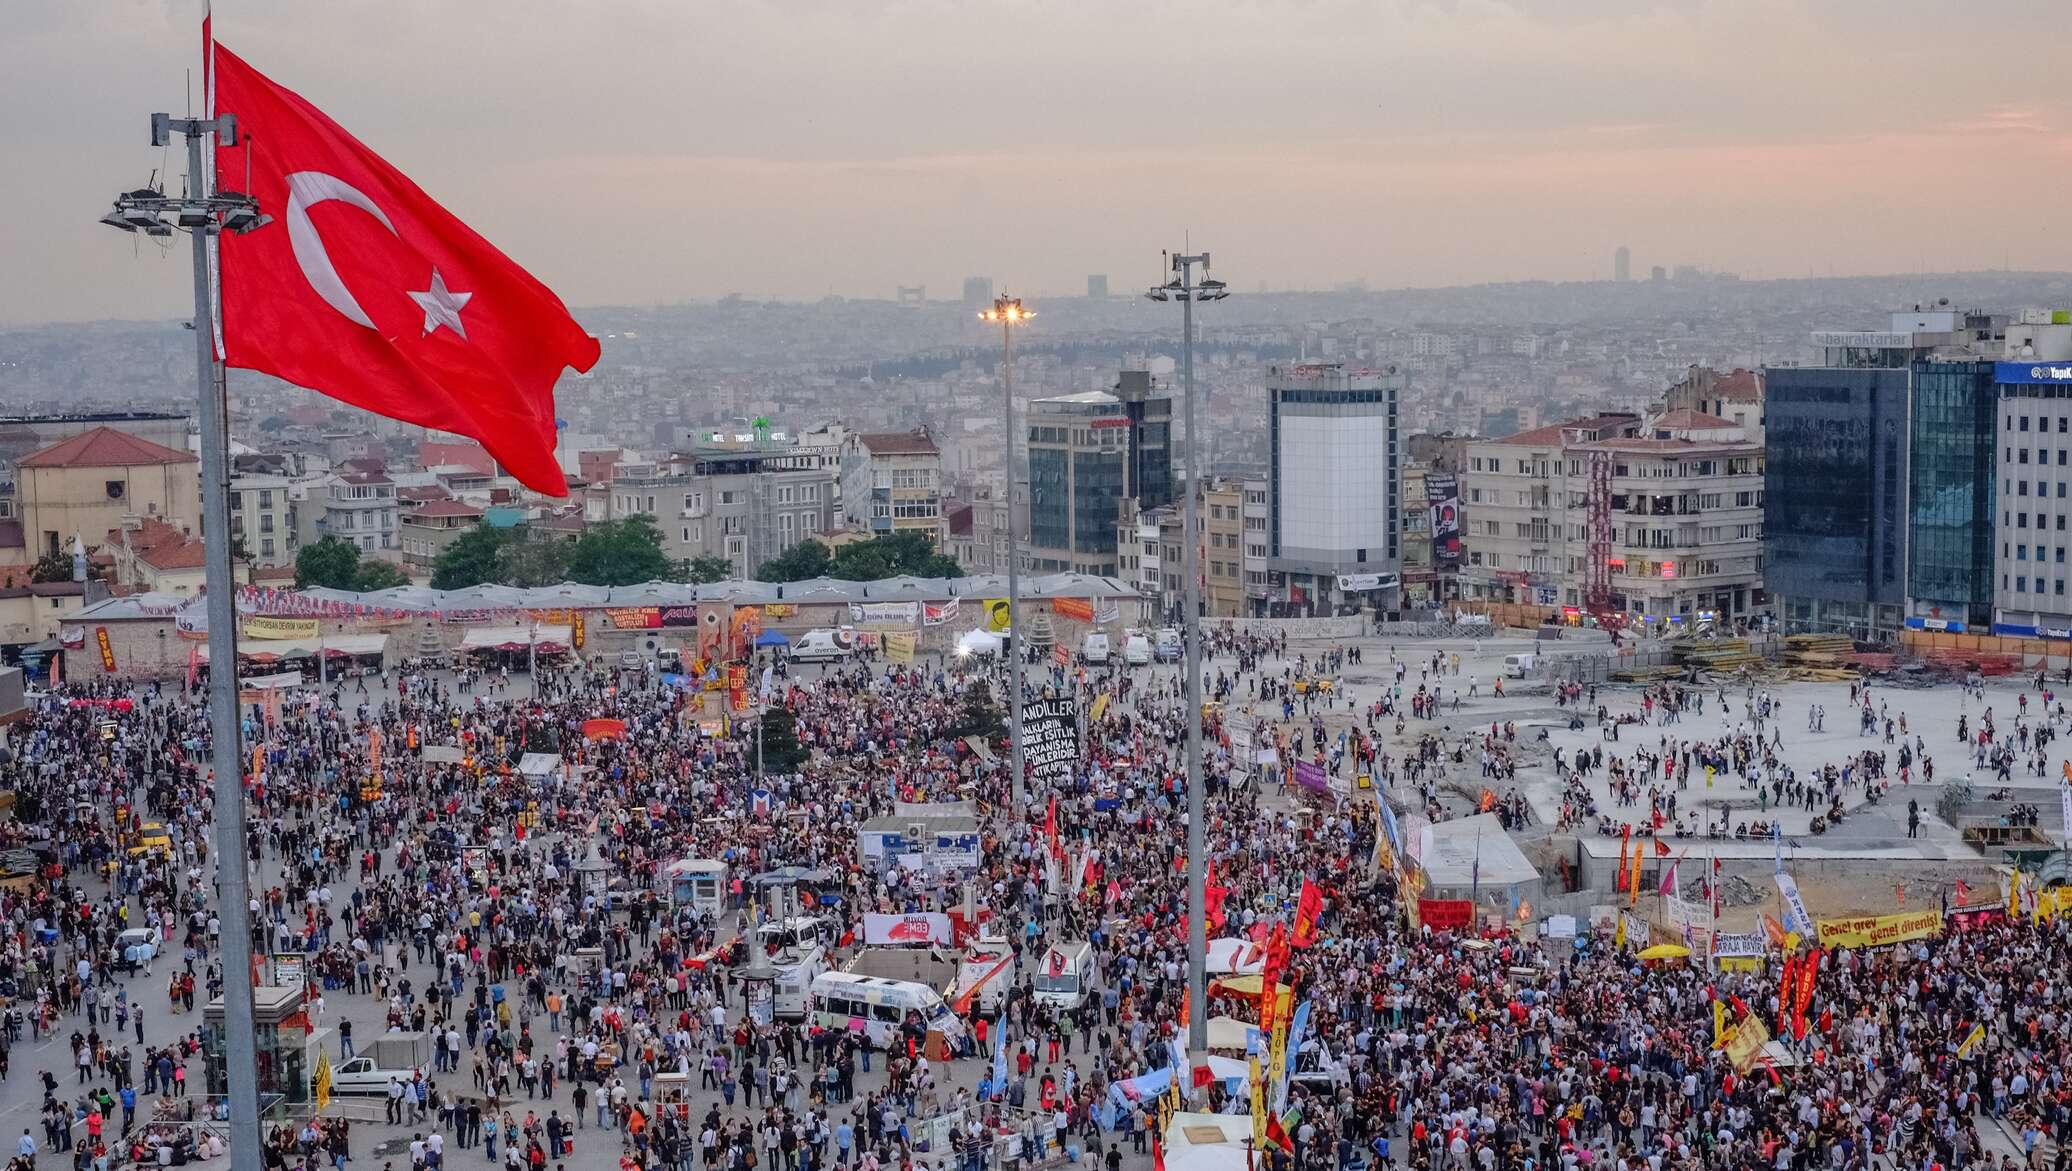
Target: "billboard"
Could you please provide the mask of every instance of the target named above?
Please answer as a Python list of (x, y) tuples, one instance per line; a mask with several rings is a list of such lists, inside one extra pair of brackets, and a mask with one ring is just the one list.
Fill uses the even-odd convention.
[(1431, 511), (1432, 562), (1435, 566), (1447, 568), (1459, 567), (1462, 559), (1462, 526), (1458, 476), (1452, 473), (1428, 472), (1426, 476), (1427, 501)]

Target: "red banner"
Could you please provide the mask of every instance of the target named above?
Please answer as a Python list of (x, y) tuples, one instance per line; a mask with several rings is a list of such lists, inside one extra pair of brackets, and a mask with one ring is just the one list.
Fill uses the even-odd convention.
[(1470, 926), (1473, 920), (1473, 902), (1464, 899), (1456, 900), (1420, 899), (1418, 906), (1420, 925), (1437, 930), (1462, 930)]
[(1053, 613), (1059, 617), (1089, 623), (1094, 622), (1094, 608), (1091, 599), (1071, 598), (1057, 598), (1052, 601)]

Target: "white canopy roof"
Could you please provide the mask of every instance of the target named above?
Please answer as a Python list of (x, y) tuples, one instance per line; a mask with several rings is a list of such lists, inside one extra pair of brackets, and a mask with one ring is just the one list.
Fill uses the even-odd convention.
[(478, 650), (510, 647), (523, 648), (529, 645), (565, 647), (570, 644), (571, 628), (566, 625), (517, 625), (474, 628), (465, 633), (461, 645), (462, 650)]
[(1536, 882), (1541, 877), (1510, 836), (1495, 814), (1481, 814), (1431, 824), (1432, 841), (1421, 862), (1431, 888), (1468, 888), (1478, 883), (1484, 892), (1514, 884)]
[[(320, 648), (328, 655), (357, 657), (384, 653), (388, 640), (388, 634), (331, 635), (315, 639), (258, 640), (243, 639), (239, 648), (240, 658), (256, 661), (269, 661), (314, 656)], [(198, 645), (199, 661), (208, 662), (210, 657), (208, 644)]]

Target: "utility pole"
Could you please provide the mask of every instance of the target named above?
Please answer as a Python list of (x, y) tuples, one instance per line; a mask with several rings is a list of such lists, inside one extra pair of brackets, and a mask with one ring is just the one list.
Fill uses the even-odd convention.
[(1025, 309), (1020, 299), (1003, 295), (995, 298), (992, 308), (978, 314), (982, 320), (1001, 324), (1003, 341), (1002, 376), (1005, 437), (1005, 479), (1008, 510), (1008, 526), (1009, 692), (1007, 699), (1010, 729), (1011, 777), (1011, 810), (1018, 813), (1027, 806), (1022, 716), (1024, 665), (1024, 631), (1019, 603), (1019, 572), (1020, 542), (1014, 503), (1018, 440), (1012, 388), (1012, 328), (1034, 317), (1034, 311)]
[[(1202, 724), (1198, 499), (1203, 477), (1196, 419), (1196, 391), (1193, 359), (1194, 303), (1223, 299), (1228, 294), (1224, 282), (1208, 277), (1210, 253), (1170, 256), (1171, 279), (1145, 294), (1154, 301), (1179, 300), (1183, 309), (1182, 369), (1183, 427), (1186, 438), (1182, 607), (1181, 629), (1185, 680), (1187, 772), (1187, 871), (1189, 1047), (1192, 1056), (1207, 1052), (1205, 823), (1201, 730)], [(1204, 279), (1195, 281), (1195, 267), (1199, 266)]]
[(178, 198), (148, 189), (121, 194), (101, 222), (122, 230), (163, 238), (178, 230), (188, 232), (193, 247), (194, 313), (191, 325), (196, 342), (208, 647), (214, 839), (220, 919), (225, 1033), (221, 1055), (227, 1078), (229, 1143), (233, 1171), (261, 1171), (253, 1012), (253, 973), (247, 866), (244, 764), (237, 707), (236, 619), (228, 499), (229, 481), (223, 369), (217, 360), (211, 253), (221, 231), (246, 232), (271, 222), (250, 195), (215, 191), (208, 153), (216, 139), (229, 146), (237, 143), (236, 117), (177, 118), (161, 113), (151, 117), (151, 146), (166, 147), (174, 134), (185, 136), (188, 160), (187, 192)]

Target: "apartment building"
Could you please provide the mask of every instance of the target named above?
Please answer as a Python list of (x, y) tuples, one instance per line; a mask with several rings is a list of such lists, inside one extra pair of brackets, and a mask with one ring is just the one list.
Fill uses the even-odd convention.
[(1211, 617), (1236, 617), (1244, 614), (1243, 529), (1243, 484), (1235, 480), (1219, 480), (1205, 485), (1200, 507), (1203, 535), (1201, 563), (1203, 571), (1204, 615)]
[(843, 520), (848, 529), (874, 536), (913, 531), (924, 533), (937, 548), (943, 545), (941, 452), (927, 428), (907, 432), (850, 434), (842, 445), (840, 458)]
[(608, 496), (608, 520), (644, 513), (654, 518), (663, 536), (663, 553), (673, 560), (719, 555), (729, 561), (737, 577), (751, 577), (767, 561), (795, 543), (835, 531), (837, 527), (836, 490), (838, 479), (833, 458), (821, 452), (799, 452), (786, 445), (762, 449), (707, 448), (676, 455), (662, 462), (623, 462), (617, 467)]
[(1587, 603), (1593, 461), (1609, 462), (1610, 605), (1632, 622), (1673, 626), (1703, 618), (1733, 618), (1752, 614), (1762, 606), (1764, 450), (1743, 425), (1684, 407), (1645, 421), (1631, 414), (1608, 414), (1535, 429), (1505, 438), (1467, 443), (1464, 473), (1465, 563), (1459, 576), (1464, 597), (1582, 609)]

